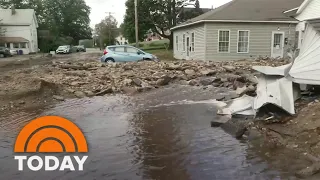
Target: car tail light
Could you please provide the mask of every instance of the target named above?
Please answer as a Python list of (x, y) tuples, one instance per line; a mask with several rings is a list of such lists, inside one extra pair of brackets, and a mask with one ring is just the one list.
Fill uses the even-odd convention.
[(108, 52), (106, 50), (106, 48), (103, 53), (105, 56)]

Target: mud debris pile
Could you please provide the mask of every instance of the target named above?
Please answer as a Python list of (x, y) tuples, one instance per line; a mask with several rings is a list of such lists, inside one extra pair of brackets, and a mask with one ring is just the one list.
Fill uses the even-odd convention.
[(279, 66), (288, 63), (286, 60), (272, 61), (268, 60), (250, 61), (217, 62), (207, 61), (185, 61), (163, 62), (140, 62), (107, 64), (96, 61), (59, 61), (56, 59), (49, 65), (40, 65), (29, 68), (17, 69), (2, 73), (0, 80), (0, 99), (5, 104), (0, 110), (4, 110), (12, 107), (14, 108), (29, 104), (24, 102), (28, 102), (30, 97), (33, 104), (37, 104), (37, 102), (62, 101), (66, 98), (101, 96), (114, 93), (123, 93), (132, 95), (136, 93), (143, 92), (171, 84), (176, 84), (219, 88), (224, 87), (235, 91), (236, 97), (245, 94), (253, 94), (257, 83), (250, 66), (259, 65)]

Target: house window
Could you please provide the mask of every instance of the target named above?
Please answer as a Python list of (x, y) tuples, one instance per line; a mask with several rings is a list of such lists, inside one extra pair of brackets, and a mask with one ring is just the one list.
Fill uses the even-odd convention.
[(194, 41), (195, 36), (194, 38), (194, 33), (192, 33), (191, 36), (191, 51), (195, 52), (194, 51), (194, 47), (195, 39)]
[(185, 51), (185, 34), (183, 34), (183, 51)]
[(13, 48), (19, 48), (19, 43), (13, 43)]
[(26, 48), (26, 43), (24, 42), (22, 43), (20, 43), (20, 48)]
[(239, 32), (238, 30), (238, 53), (248, 53), (249, 51), (249, 31), (247, 30), (243, 30), (245, 31), (240, 30)]
[(179, 50), (178, 43), (178, 36), (176, 36), (176, 50), (178, 51)]
[(228, 30), (219, 30), (219, 35), (218, 39), (219, 43), (219, 47), (218, 51), (221, 52), (229, 52), (230, 36), (230, 31)]

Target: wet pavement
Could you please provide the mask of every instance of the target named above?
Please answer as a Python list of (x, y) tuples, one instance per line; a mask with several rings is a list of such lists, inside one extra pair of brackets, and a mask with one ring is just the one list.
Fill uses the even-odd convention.
[[(134, 97), (127, 97), (121, 95), (68, 100), (54, 107), (43, 112), (23, 112), (9, 116), (0, 118), (0, 179), (109, 179), (122, 179), (138, 180), (142, 179), (173, 180), (192, 180), (196, 179), (207, 180), (232, 180), (295, 179), (291, 170), (286, 167), (283, 171), (272, 167), (273, 163), (279, 164), (280, 158), (264, 157), (265, 153), (261, 152), (250, 146), (247, 142), (239, 141), (219, 128), (210, 128), (210, 122), (215, 116), (217, 102), (212, 99), (219, 91), (196, 89), (187, 89), (183, 87), (175, 87), (156, 91)], [(84, 165), (84, 171), (79, 172), (63, 171), (48, 172), (40, 171), (34, 172), (29, 170), (17, 171), (18, 163), (14, 158), (13, 147), (16, 135), (19, 131), (29, 120), (41, 115), (58, 115), (71, 120), (79, 126), (86, 136), (89, 148), (88, 158)], [(285, 162), (290, 165), (290, 161)]]

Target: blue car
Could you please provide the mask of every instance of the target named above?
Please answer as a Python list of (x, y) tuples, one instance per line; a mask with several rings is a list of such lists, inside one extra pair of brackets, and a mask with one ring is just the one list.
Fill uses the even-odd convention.
[(149, 53), (147, 53), (135, 47), (127, 45), (114, 45), (112, 46), (107, 46), (104, 51), (104, 55), (101, 58), (101, 62), (106, 62), (110, 63), (115, 62), (132, 62), (145, 60), (152, 61), (159, 61), (159, 59), (155, 56)]

